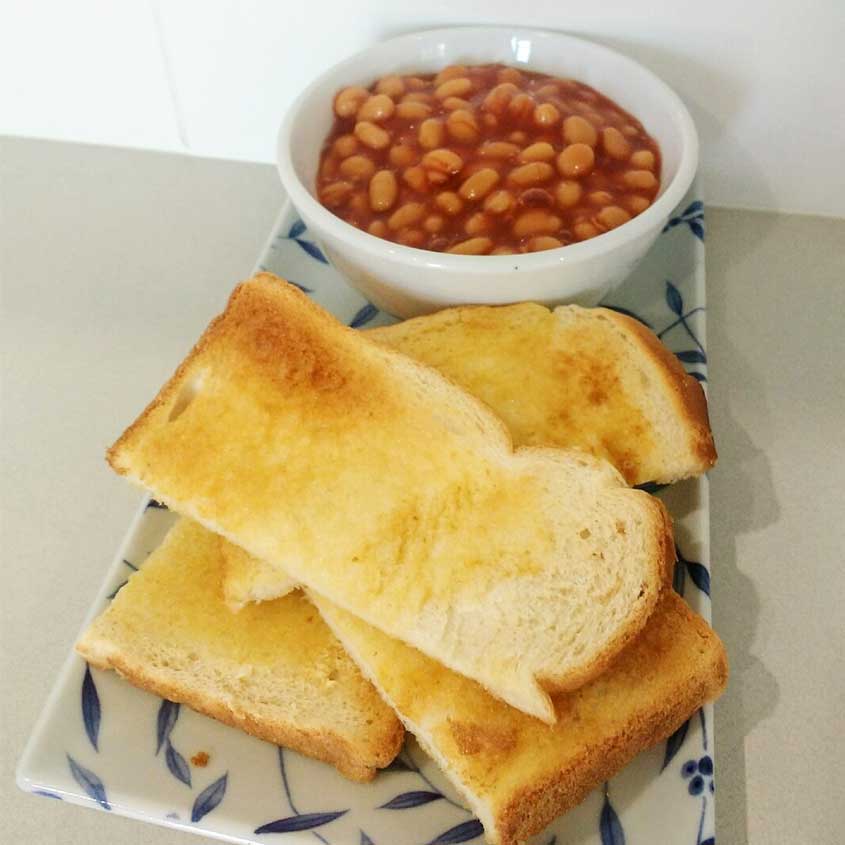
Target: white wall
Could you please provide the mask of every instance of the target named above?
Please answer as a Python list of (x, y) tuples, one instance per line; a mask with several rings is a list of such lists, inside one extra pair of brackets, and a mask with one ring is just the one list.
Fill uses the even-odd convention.
[(211, 156), (272, 162), (275, 132), (282, 111), (298, 90), (323, 68), (375, 40), (405, 31), (449, 23), (508, 23), (564, 30), (606, 43), (640, 60), (672, 84), (691, 108), (702, 138), (702, 167), (709, 201), (719, 204), (845, 216), (845, 2), (841, 0), (658, 0), (586, 2), (543, 0), (520, 4), (510, 0), (430, 0), (412, 5), (396, 0), (161, 0), (77, 0), (73, 3), (0, 0), (0, 132), (188, 152)]

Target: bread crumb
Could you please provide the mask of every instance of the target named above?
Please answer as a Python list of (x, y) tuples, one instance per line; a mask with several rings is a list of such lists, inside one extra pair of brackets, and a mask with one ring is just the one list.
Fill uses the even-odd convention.
[(194, 766), (202, 768), (206, 767), (210, 759), (209, 754), (204, 751), (200, 751), (191, 757), (191, 762)]

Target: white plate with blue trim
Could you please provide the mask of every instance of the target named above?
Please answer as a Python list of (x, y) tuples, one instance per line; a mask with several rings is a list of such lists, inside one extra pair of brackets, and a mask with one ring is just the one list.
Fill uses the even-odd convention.
[[(353, 845), (444, 845), (481, 840), (482, 827), (462, 805), (435, 765), (410, 740), (396, 762), (368, 785), (352, 784), (326, 765), (269, 744), (130, 686), (115, 674), (92, 670), (72, 651), (60, 673), (17, 769), (19, 787), (35, 794), (238, 843)], [(659, 746), (638, 756), (627, 768), (533, 840), (540, 845), (616, 845), (659, 842), (665, 845), (714, 845), (713, 707), (708, 705)], [(604, 304), (633, 315), (650, 326), (696, 378), (706, 383), (704, 240), (704, 209), (695, 185), (641, 266)], [(362, 299), (329, 264), (290, 206), (284, 207), (258, 265), (293, 282), (347, 324), (359, 328), (393, 321)], [(678, 551), (675, 585), (696, 612), (710, 620), (708, 479), (702, 477), (656, 491), (674, 516)], [(152, 501), (143, 503), (89, 613), (88, 621), (99, 613), (163, 538), (175, 517)], [(196, 756), (201, 750), (209, 755), (206, 765)]]

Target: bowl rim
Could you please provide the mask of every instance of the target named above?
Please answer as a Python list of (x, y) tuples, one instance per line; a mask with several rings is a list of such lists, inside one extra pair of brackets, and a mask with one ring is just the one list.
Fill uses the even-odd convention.
[[(468, 25), (423, 29), (376, 42), (327, 68), (307, 85), (285, 112), (277, 136), (277, 167), (282, 184), (298, 213), (314, 220), (335, 238), (351, 248), (382, 260), (388, 255), (401, 263), (466, 273), (500, 273), (508, 269), (524, 271), (546, 267), (555, 263), (577, 264), (608, 253), (646, 234), (671, 214), (692, 184), (698, 165), (699, 142), (694, 122), (684, 103), (671, 87), (652, 71), (627, 55), (590, 40), (553, 30), (502, 25), (477, 26)], [(291, 139), (300, 111), (309, 101), (313, 91), (325, 83), (326, 79), (356, 65), (371, 52), (388, 44), (416, 44), (421, 40), (461, 38), (471, 33), (538, 39), (552, 39), (585, 45), (596, 54), (610, 57), (636, 68), (667, 103), (674, 113), (681, 138), (681, 155), (675, 175), (652, 205), (623, 225), (589, 240), (539, 252), (494, 256), (459, 255), (406, 246), (369, 234), (337, 216), (318, 201), (299, 178), (292, 160)], [(519, 267), (514, 266), (514, 258), (519, 259)]]

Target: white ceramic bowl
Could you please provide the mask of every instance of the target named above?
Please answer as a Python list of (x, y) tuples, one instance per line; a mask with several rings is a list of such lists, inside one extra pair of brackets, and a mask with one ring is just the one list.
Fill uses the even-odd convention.
[[(416, 33), (381, 42), (327, 70), (302, 93), (288, 111), (279, 132), (277, 158), (282, 183), (294, 205), (335, 266), (375, 305), (402, 318), (457, 304), (495, 304), (529, 300), (553, 305), (565, 302), (593, 305), (623, 280), (645, 254), (688, 189), (698, 166), (698, 141), (693, 121), (679, 97), (653, 73), (625, 56), (588, 41), (553, 32), (506, 27), (458, 27)], [(582, 81), (600, 91), (639, 119), (659, 144), (662, 156), (661, 188), (657, 199), (647, 210), (620, 227), (587, 241), (537, 253), (508, 256), (469, 256), (445, 254), (403, 246), (369, 235), (342, 220), (320, 204), (314, 193), (321, 148), (333, 122), (333, 99), (338, 90), (353, 83), (367, 86), (388, 73), (434, 72), (452, 63), (502, 63)]]

